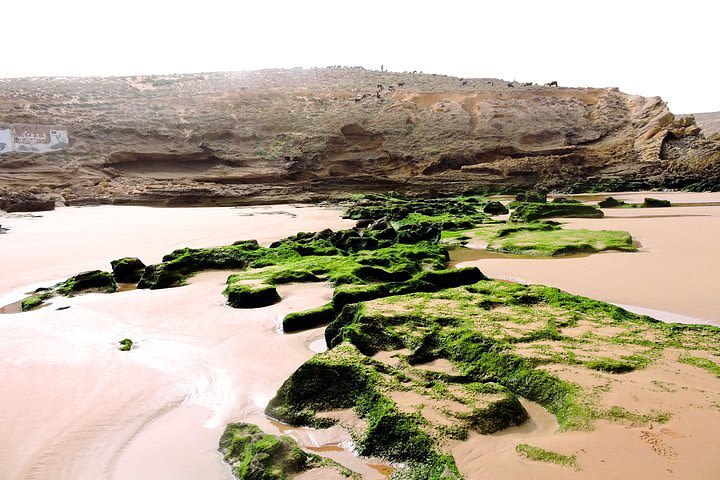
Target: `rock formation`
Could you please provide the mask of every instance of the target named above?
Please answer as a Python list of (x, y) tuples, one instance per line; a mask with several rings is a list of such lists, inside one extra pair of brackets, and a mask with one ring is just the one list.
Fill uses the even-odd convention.
[[(40, 186), (62, 195), (71, 204), (95, 203), (182, 204), (232, 204), (311, 200), (343, 192), (395, 189), (410, 192), (427, 193), (477, 188), (495, 191), (514, 191), (530, 188), (565, 191), (650, 187), (717, 189), (720, 185), (720, 143), (705, 138), (692, 116), (675, 117), (659, 97), (646, 98), (624, 94), (613, 88), (570, 88), (514, 84), (495, 79), (469, 79), (463, 88), (457, 78), (449, 76), (368, 71), (361, 68), (330, 68), (160, 76), (93, 78), (0, 79), (0, 122), (64, 125), (70, 132), (70, 146), (66, 151), (41, 154), (3, 153), (0, 157), (0, 187), (19, 190)], [(375, 95), (376, 85), (399, 85), (395, 90)]]

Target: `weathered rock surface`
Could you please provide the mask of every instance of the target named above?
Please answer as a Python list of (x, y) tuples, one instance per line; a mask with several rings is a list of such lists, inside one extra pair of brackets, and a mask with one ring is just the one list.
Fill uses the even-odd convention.
[(9, 213), (18, 212), (33, 212), (54, 210), (56, 202), (55, 198), (50, 195), (37, 194), (30, 191), (14, 191), (4, 190), (0, 192), (0, 209)]
[[(659, 97), (630, 96), (609, 88), (564, 88), (514, 84), (494, 79), (470, 79), (465, 86), (456, 77), (368, 71), (359, 67), (137, 77), (0, 79), (0, 122), (67, 125), (71, 144), (66, 151), (43, 154), (4, 153), (0, 159), (0, 186), (23, 190), (42, 184), (72, 203), (207, 204), (233, 204), (315, 200), (340, 192), (396, 189), (420, 194), (480, 187), (500, 192), (527, 189), (562, 190), (665, 187), (715, 190), (720, 187), (720, 143), (706, 139), (692, 116), (676, 118)], [(395, 91), (383, 90), (380, 100), (374, 96), (376, 85), (396, 85)]]

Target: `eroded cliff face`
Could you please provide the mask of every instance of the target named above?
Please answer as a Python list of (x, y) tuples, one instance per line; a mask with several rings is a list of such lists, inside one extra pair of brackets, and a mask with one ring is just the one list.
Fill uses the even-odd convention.
[[(704, 189), (720, 187), (720, 144), (705, 138), (691, 116), (676, 118), (661, 99), (630, 96), (613, 89), (548, 87), (507, 82), (495, 79), (461, 79), (446, 76), (373, 72), (354, 67), (146, 77), (9, 79), (0, 81), (0, 122), (57, 124), (69, 127), (71, 144), (67, 151), (35, 155), (7, 153), (0, 156), (0, 186), (12, 189), (44, 188), (64, 196), (70, 203), (231, 204), (313, 199), (344, 192), (394, 189), (420, 193), (482, 188), (497, 192), (531, 188), (567, 190), (659, 187)], [(384, 87), (377, 98), (378, 84)]]

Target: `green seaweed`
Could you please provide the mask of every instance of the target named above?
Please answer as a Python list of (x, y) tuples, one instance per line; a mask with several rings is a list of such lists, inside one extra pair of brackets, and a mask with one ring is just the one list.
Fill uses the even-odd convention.
[(524, 443), (516, 445), (516, 452), (520, 455), (530, 460), (536, 461), (547, 462), (570, 467), (577, 471), (581, 470), (575, 455), (568, 456), (560, 453), (535, 447)]

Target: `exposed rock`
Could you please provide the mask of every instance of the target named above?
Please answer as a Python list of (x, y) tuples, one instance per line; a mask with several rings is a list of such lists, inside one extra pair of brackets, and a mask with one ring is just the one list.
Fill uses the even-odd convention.
[(268, 285), (253, 285), (229, 281), (225, 291), (228, 299), (228, 304), (234, 308), (257, 308), (271, 305), (280, 301), (281, 299), (275, 287)]
[(146, 267), (142, 261), (136, 257), (127, 257), (111, 261), (112, 271), (113, 276), (116, 282), (123, 283), (136, 283), (140, 281)]
[(108, 272), (97, 270), (93, 270), (76, 274), (55, 287), (56, 291), (62, 295), (71, 296), (78, 293), (89, 291), (98, 291), (110, 293), (117, 291), (117, 285), (112, 275)]
[(625, 205), (625, 202), (621, 200), (618, 200), (612, 197), (608, 197), (598, 202), (598, 206), (602, 208), (614, 208), (619, 207)]
[(589, 218), (602, 218), (604, 215), (602, 211), (593, 206), (580, 204), (524, 203), (517, 207), (510, 216), (510, 220), (516, 222), (531, 222), (540, 219), (558, 217)]
[(16, 212), (33, 212), (54, 210), (55, 206), (55, 199), (47, 195), (37, 194), (20, 191), (5, 191), (0, 194), (0, 209), (9, 213)]
[(492, 215), (503, 215), (509, 213), (509, 210), (501, 203), (497, 201), (492, 201), (487, 203), (483, 209), (484, 213)]
[(287, 436), (279, 437), (263, 433), (256, 425), (242, 423), (228, 424), (220, 439), (219, 448), (224, 460), (229, 464), (232, 469), (234, 477), (240, 480), (283, 480), (301, 472), (317, 467), (326, 466), (337, 468), (349, 478), (352, 473), (333, 462), (303, 451), (291, 437)]
[(657, 199), (649, 197), (646, 197), (640, 207), (650, 208), (667, 207), (671, 207), (671, 202), (668, 200)]
[[(65, 197), (71, 204), (100, 203), (170, 205), (223, 205), (315, 200), (346, 192), (399, 190), (424, 195), (472, 188), (513, 193), (529, 189), (575, 191), (589, 189), (689, 188), (694, 190), (720, 187), (719, 144), (704, 137), (692, 116), (676, 118), (661, 99), (627, 95), (610, 88), (575, 88), (532, 86), (509, 88), (498, 79), (471, 79), (461, 90), (455, 77), (368, 71), (360, 68), (343, 68), (133, 77), (0, 79), (0, 98), (4, 106), (0, 122), (59, 123), (70, 128), (70, 147), (61, 153), (35, 154), (5, 153), (0, 164), (0, 186), (23, 191), (41, 185)], [(376, 86), (403, 82), (403, 89), (355, 102), (362, 92), (374, 93)], [(187, 106), (181, 115), (175, 107), (179, 101)]]

